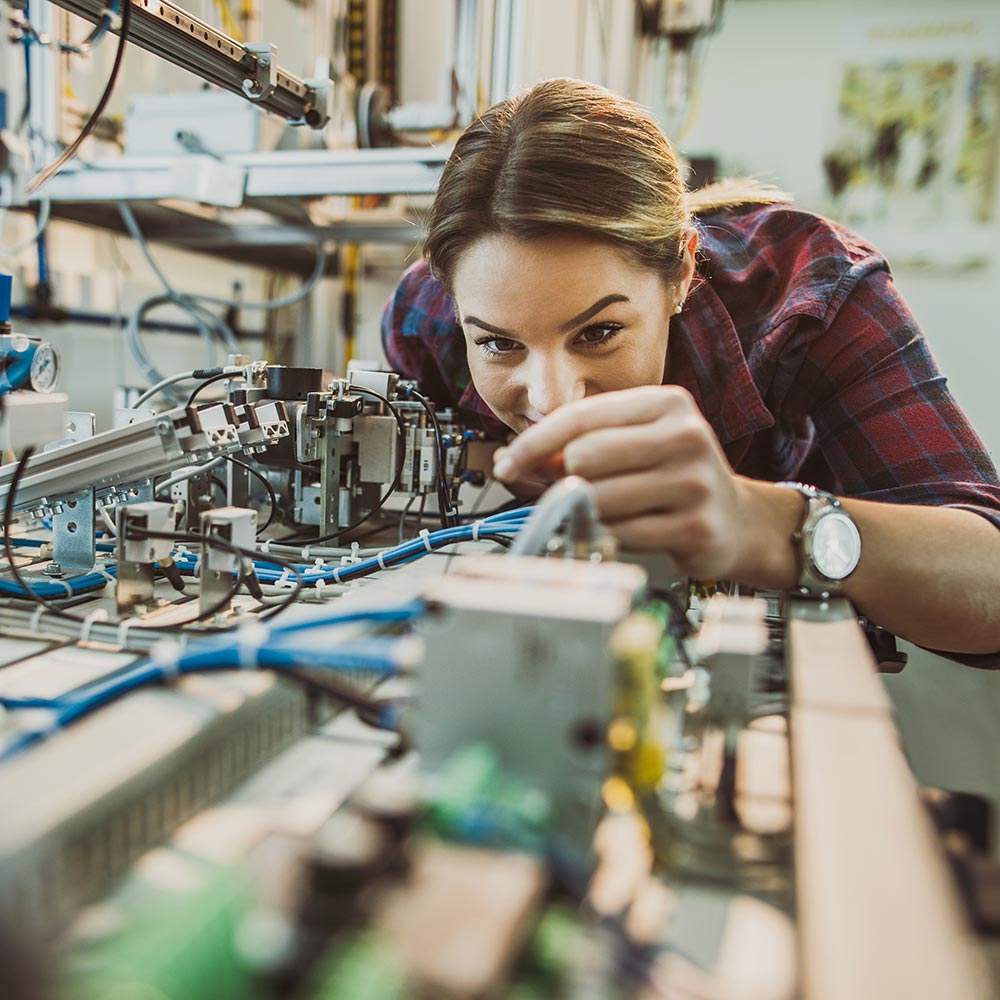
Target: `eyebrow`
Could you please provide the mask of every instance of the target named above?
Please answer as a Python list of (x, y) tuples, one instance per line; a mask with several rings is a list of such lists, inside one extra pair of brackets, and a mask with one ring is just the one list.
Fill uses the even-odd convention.
[[(582, 324), (611, 304), (619, 302), (629, 302), (628, 297), (622, 294), (610, 294), (602, 298), (576, 316), (561, 325), (560, 331), (567, 332)], [(473, 325), (493, 334), (506, 338), (514, 338), (514, 333), (491, 324), (473, 315), (469, 315), (464, 318), (464, 324)]]

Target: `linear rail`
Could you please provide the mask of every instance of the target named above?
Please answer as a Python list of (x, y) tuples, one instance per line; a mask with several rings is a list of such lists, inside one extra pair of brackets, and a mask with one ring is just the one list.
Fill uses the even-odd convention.
[[(128, 41), (145, 49), (209, 82), (246, 98), (267, 111), (283, 117), (295, 124), (306, 124), (316, 129), (324, 128), (329, 119), (328, 102), (329, 80), (319, 86), (303, 81), (274, 64), (274, 46), (241, 43), (194, 16), (169, 0), (126, 0), (132, 4)], [(105, 16), (106, 0), (52, 0), (59, 6), (95, 24)]]

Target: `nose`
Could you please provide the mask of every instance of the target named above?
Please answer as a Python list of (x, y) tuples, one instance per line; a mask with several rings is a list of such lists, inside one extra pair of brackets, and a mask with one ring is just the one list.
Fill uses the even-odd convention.
[(538, 417), (546, 415), (563, 405), (576, 399), (583, 398), (587, 393), (585, 373), (563, 354), (538, 358), (527, 373), (526, 384), (529, 405)]

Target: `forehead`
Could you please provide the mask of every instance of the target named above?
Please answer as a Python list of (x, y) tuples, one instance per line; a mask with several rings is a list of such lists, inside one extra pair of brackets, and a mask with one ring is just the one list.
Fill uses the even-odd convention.
[(624, 294), (635, 303), (646, 297), (660, 283), (655, 273), (634, 263), (619, 248), (589, 236), (572, 234), (557, 234), (528, 241), (507, 235), (490, 234), (473, 243), (460, 257), (454, 274), (453, 287), (460, 315), (472, 315), (496, 325), (514, 330), (529, 318), (534, 325), (547, 320), (560, 323), (582, 311), (604, 296), (610, 294)]

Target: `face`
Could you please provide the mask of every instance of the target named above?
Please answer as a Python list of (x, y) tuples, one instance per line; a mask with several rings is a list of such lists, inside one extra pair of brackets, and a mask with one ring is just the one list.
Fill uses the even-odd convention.
[(560, 234), (527, 241), (504, 235), (488, 235), (475, 243), (460, 257), (452, 283), (474, 385), (496, 416), (519, 433), (566, 402), (603, 392), (663, 382), (670, 316), (684, 297), (693, 274), (694, 238), (689, 246), (684, 271), (676, 286), (667, 286), (656, 272), (639, 266), (610, 244), (587, 236)]

